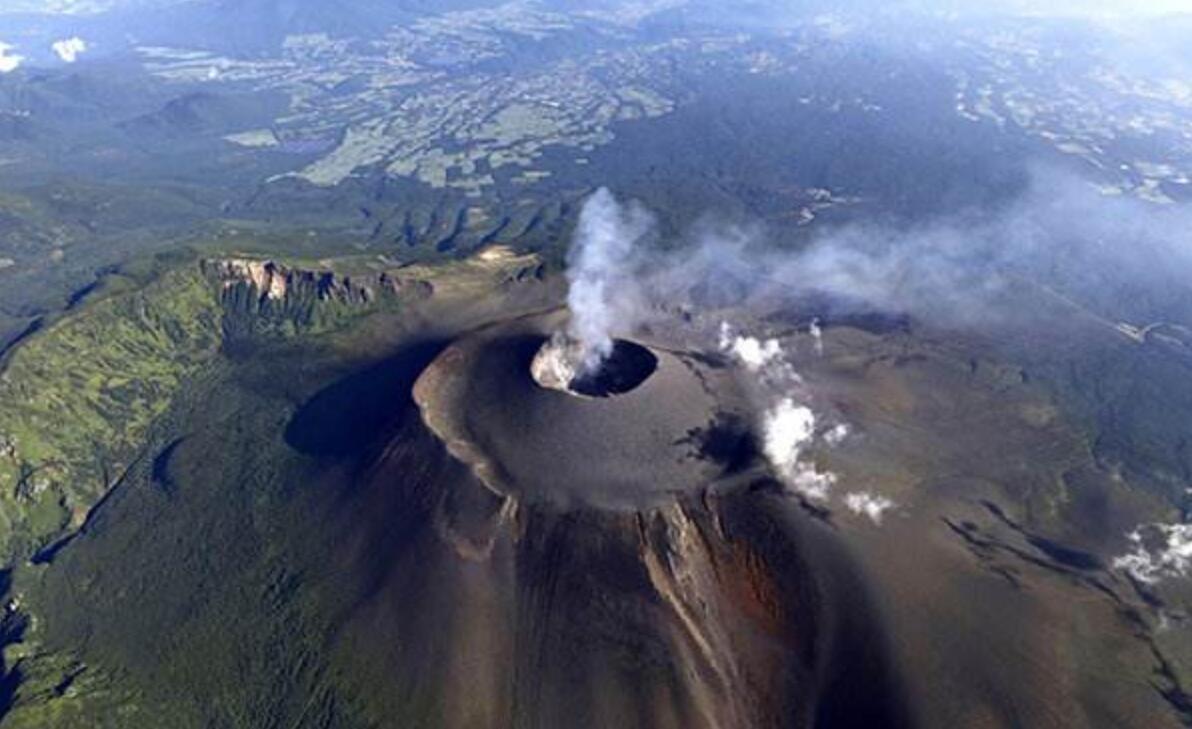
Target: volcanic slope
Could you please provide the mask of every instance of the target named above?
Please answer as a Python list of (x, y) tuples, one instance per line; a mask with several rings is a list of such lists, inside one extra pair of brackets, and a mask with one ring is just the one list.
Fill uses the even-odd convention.
[[(866, 603), (864, 587), (826, 528), (806, 516), (798, 529), (791, 528), (789, 505), (764, 471), (707, 447), (736, 421), (741, 402), (723, 365), (646, 341), (659, 363), (639, 388), (603, 399), (542, 388), (531, 378), (530, 361), (561, 319), (548, 314), (500, 324), (455, 340), (425, 369), (413, 390), (423, 418), (394, 438), (369, 475), (404, 492), (403, 502), (424, 504), (426, 515), (402, 520), (403, 547), (392, 551), (390, 572), (348, 622), (358, 650), (375, 655), (376, 677), (387, 676), (392, 687), (383, 716), (401, 716), (439, 726), (544, 727), (708, 727), (909, 725), (876, 615)], [(391, 531), (354, 539), (341, 567), (354, 574)], [(404, 639), (384, 648), (368, 640), (380, 624)], [(859, 685), (871, 693), (866, 703), (849, 698)]]

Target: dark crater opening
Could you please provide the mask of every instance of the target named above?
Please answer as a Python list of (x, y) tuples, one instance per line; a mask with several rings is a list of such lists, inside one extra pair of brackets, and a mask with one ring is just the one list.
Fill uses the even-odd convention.
[(623, 340), (617, 340), (610, 355), (604, 361), (598, 370), (580, 375), (571, 381), (568, 388), (578, 394), (590, 397), (606, 397), (627, 393), (638, 387), (656, 371), (658, 364), (658, 359), (650, 350), (641, 345)]

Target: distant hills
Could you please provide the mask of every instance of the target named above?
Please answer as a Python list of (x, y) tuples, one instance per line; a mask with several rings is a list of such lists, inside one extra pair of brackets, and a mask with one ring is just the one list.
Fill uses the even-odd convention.
[(167, 137), (197, 135), (217, 133), (225, 134), (257, 126), (268, 126), (272, 121), (277, 108), (271, 108), (268, 95), (254, 94), (220, 94), (205, 92), (198, 92), (184, 95), (171, 100), (159, 109), (122, 123), (119, 127), (136, 136)]

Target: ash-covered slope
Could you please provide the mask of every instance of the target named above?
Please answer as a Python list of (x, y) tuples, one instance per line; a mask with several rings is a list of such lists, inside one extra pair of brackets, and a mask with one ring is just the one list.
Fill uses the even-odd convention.
[(369, 583), (344, 586), (361, 597), (343, 614), (340, 647), (367, 676), (359, 685), (389, 687), (367, 698), (379, 725), (461, 727), (652, 727), (909, 726), (877, 616), (855, 571), (826, 528), (775, 494), (762, 467), (728, 469), (702, 446), (722, 413), (731, 413), (736, 396), (726, 373), (685, 353), (656, 348), (659, 370), (637, 390), (609, 398), (583, 398), (537, 387), (528, 364), (552, 322), (548, 316), (499, 325), (452, 343), (424, 370), (413, 392), (423, 417), (406, 419), (363, 478), (359, 492), (374, 495), (339, 514), (347, 535), (330, 568), (344, 575), (369, 575)]

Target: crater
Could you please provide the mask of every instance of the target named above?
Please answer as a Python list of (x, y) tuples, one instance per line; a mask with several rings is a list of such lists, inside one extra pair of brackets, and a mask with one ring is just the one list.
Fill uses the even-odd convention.
[(588, 375), (576, 376), (579, 347), (545, 333), (556, 329), (556, 317), (507, 323), (460, 338), (421, 378), (416, 395), (428, 423), (460, 459), (469, 463), (496, 492), (517, 494), (522, 500), (623, 509), (670, 501), (676, 493), (701, 490), (726, 472), (722, 463), (691, 448), (690, 435), (744, 404), (730, 373), (711, 370), (695, 359), (660, 342), (619, 340), (600, 368)]
[(570, 390), (579, 394), (596, 398), (608, 397), (627, 393), (642, 385), (658, 368), (658, 359), (647, 347), (625, 340), (617, 340), (610, 354), (595, 371), (582, 373), (573, 379), (569, 386)]
[(605, 398), (628, 393), (638, 388), (658, 370), (659, 358), (646, 346), (627, 340), (615, 340), (611, 352), (593, 369), (585, 369), (581, 363), (583, 352), (579, 345), (557, 336), (543, 343), (530, 365), (531, 375), (540, 386), (587, 398)]

